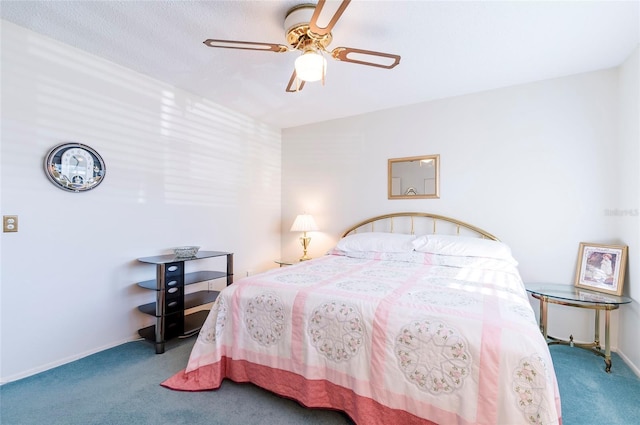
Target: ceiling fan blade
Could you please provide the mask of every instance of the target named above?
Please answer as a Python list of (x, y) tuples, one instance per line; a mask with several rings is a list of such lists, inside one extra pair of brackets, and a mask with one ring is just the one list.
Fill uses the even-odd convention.
[[(349, 4), (351, 0), (343, 0), (333, 15), (330, 20), (324, 19), (326, 16), (321, 16), (326, 2), (325, 0), (319, 0), (309, 23), (309, 31), (315, 35), (322, 36), (329, 34)], [(320, 24), (323, 23), (327, 22), (325, 26), (321, 28)], [(331, 14), (331, 11), (326, 12)]]
[(393, 68), (399, 64), (401, 57), (398, 55), (379, 52), (352, 48), (339, 47), (332, 50), (331, 54), (334, 59), (341, 61), (389, 69)]
[(297, 76), (295, 69), (294, 70), (291, 77), (286, 89), (286, 92), (297, 92), (303, 89), (305, 82), (304, 80), (298, 79), (296, 78)]
[(226, 40), (207, 39), (203, 43), (209, 47), (222, 48), (238, 49), (251, 50), (280, 52), (285, 52), (289, 50), (286, 46), (278, 44), (254, 42), (236, 41), (230, 40)]

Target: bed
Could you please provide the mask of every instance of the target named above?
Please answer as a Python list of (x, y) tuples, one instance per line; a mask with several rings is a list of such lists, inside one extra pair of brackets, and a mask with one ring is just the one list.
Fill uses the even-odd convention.
[(307, 406), (343, 410), (357, 424), (561, 424), (560, 398), (550, 353), (540, 330), (509, 247), (484, 230), (455, 219), (427, 213), (397, 213), (369, 218), (347, 229), (335, 247), (324, 256), (242, 279), (222, 290), (198, 336), (185, 369), (161, 384), (175, 390), (194, 391), (218, 389), (223, 379), (251, 383)]

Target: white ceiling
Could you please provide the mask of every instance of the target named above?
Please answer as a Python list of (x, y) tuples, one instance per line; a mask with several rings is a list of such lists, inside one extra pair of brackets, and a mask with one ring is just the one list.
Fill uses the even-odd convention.
[(402, 55), (400, 65), (390, 70), (328, 60), (326, 84), (308, 82), (300, 93), (285, 93), (298, 52), (279, 53), (210, 48), (201, 43), (208, 38), (285, 44), (283, 24), (287, 10), (303, 1), (23, 1), (0, 0), (1, 18), (193, 93), (277, 127), (284, 128), (353, 115), (404, 105), (617, 66), (627, 58), (640, 41), (640, 1), (352, 1), (333, 30), (331, 48), (343, 46)]

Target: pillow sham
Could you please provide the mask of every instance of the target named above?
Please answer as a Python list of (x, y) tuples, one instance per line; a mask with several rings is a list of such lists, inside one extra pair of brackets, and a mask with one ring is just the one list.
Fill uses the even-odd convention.
[(347, 252), (409, 252), (413, 250), (412, 243), (417, 236), (413, 235), (391, 233), (375, 232), (363, 232), (349, 235), (341, 239), (336, 245), (336, 249)]
[(416, 251), (436, 254), (475, 257), (491, 258), (509, 261), (515, 263), (517, 262), (513, 257), (509, 246), (501, 242), (492, 240), (466, 236), (444, 235), (437, 235), (425, 235), (415, 238), (412, 242), (413, 247)]

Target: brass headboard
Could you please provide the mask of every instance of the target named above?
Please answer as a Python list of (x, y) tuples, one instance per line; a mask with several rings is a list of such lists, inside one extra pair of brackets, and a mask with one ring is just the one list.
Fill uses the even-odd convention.
[(421, 235), (428, 234), (447, 234), (475, 236), (497, 241), (500, 240), (495, 236), (477, 227), (453, 218), (435, 214), (416, 212), (400, 212), (398, 213), (386, 214), (367, 219), (347, 229), (342, 235), (343, 238), (351, 233), (366, 232), (380, 232), (401, 233)]

